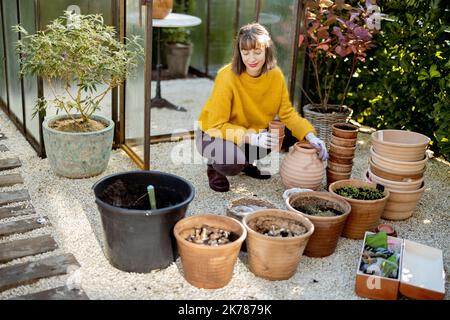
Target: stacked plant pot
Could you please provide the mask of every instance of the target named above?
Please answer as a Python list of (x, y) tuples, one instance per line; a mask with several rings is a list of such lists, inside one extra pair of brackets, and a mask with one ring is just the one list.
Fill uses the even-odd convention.
[(329, 186), (332, 182), (349, 179), (351, 175), (353, 164), (353, 159), (355, 154), (357, 137), (358, 127), (348, 123), (337, 123), (332, 125), (332, 131), (331, 140), (329, 148), (329, 157), (327, 169), (327, 183)]
[(409, 218), (412, 214), (425, 189), (424, 179), (424, 175), (427, 158), (425, 151), (430, 140), (427, 136), (414, 132), (402, 130), (380, 130), (371, 134), (372, 146), (370, 150), (369, 167), (366, 173), (366, 179), (384, 186), (390, 191), (390, 196), (383, 213), (382, 218), (390, 220), (403, 220)]

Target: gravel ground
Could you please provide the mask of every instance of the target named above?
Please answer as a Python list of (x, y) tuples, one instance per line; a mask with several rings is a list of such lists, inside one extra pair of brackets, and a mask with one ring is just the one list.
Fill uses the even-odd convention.
[[(335, 254), (325, 258), (310, 258), (303, 255), (296, 274), (290, 280), (273, 282), (256, 277), (249, 271), (246, 254), (240, 253), (231, 282), (224, 288), (215, 290), (197, 289), (184, 280), (179, 259), (164, 270), (158, 270), (145, 274), (128, 273), (117, 270), (109, 264), (102, 251), (103, 243), (102, 227), (91, 187), (100, 177), (118, 172), (138, 169), (120, 149), (113, 151), (107, 170), (100, 176), (88, 179), (71, 180), (56, 176), (52, 172), (46, 159), (40, 159), (4, 113), (0, 110), (0, 130), (9, 137), (1, 142), (11, 150), (1, 154), (1, 158), (17, 156), (22, 160), (23, 167), (1, 173), (18, 172), (22, 174), (38, 215), (47, 216), (52, 225), (32, 232), (0, 239), (0, 243), (50, 233), (60, 245), (57, 253), (73, 253), (82, 267), (69, 275), (44, 279), (34, 284), (11, 289), (0, 293), (0, 299), (7, 299), (16, 296), (41, 291), (70, 282), (81, 286), (91, 299), (308, 299), (359, 299), (354, 290), (356, 266), (362, 241), (340, 238)], [(170, 158), (185, 152), (185, 160), (191, 155), (192, 141), (151, 145), (151, 168), (173, 173), (192, 181), (196, 190), (196, 195), (188, 210), (188, 214), (209, 213), (224, 214), (229, 201), (238, 197), (255, 195), (273, 202), (280, 208), (285, 208), (282, 193), (284, 189), (278, 174), (263, 182), (242, 175), (231, 178), (231, 190), (227, 194), (215, 193), (208, 188), (205, 164), (189, 164), (183, 165), (172, 162)], [(427, 188), (412, 218), (399, 222), (387, 222), (393, 224), (401, 237), (438, 248), (443, 250), (446, 273), (446, 299), (449, 299), (449, 281), (448, 271), (450, 266), (449, 237), (450, 215), (450, 164), (433, 158), (428, 164), (425, 176)], [(361, 178), (366, 167), (369, 153), (369, 135), (360, 133), (352, 178)], [(50, 253), (14, 260), (6, 265), (11, 265), (56, 254)], [(4, 191), (22, 189), (23, 185), (0, 189)]]

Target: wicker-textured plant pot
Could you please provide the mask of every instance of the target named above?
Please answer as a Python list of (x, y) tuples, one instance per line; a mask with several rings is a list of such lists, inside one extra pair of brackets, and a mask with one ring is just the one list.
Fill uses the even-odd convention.
[(346, 222), (343, 232), (343, 236), (352, 239), (363, 239), (366, 231), (370, 231), (378, 225), (381, 216), (383, 212), (389, 197), (389, 191), (385, 188), (384, 192), (385, 196), (384, 198), (376, 200), (359, 200), (343, 197), (335, 193), (337, 189), (348, 186), (355, 187), (366, 187), (375, 189), (377, 184), (358, 180), (349, 179), (335, 182), (329, 186), (329, 191), (337, 196), (342, 198), (349, 202), (351, 206), (351, 212)]
[(317, 105), (308, 104), (303, 107), (303, 114), (306, 119), (312, 124), (318, 133), (318, 137), (324, 141), (328, 148), (332, 131), (332, 125), (336, 123), (347, 122), (351, 117), (353, 110), (347, 106), (329, 105), (327, 109), (333, 111), (329, 113), (325, 113), (314, 111), (316, 109), (321, 107)]
[[(314, 224), (314, 232), (309, 240), (306, 248), (304, 252), (306, 256), (317, 257), (324, 257), (330, 255), (334, 252), (341, 234), (351, 210), (351, 206), (347, 201), (337, 197), (327, 192), (304, 192), (294, 194), (286, 199), (286, 205), (289, 210), (305, 216)], [(294, 208), (298, 203), (305, 204), (310, 204), (315, 203), (320, 204), (324, 204), (329, 207), (343, 212), (343, 214), (338, 216), (330, 217), (313, 216), (297, 210)]]
[[(249, 265), (251, 272), (260, 277), (271, 280), (285, 280), (291, 278), (296, 272), (301, 257), (310, 237), (314, 231), (314, 225), (308, 219), (301, 215), (285, 210), (269, 209), (256, 212), (243, 218), (243, 223), (248, 233), (246, 242), (247, 246)], [(253, 230), (248, 226), (252, 220), (261, 217), (272, 217), (292, 219), (301, 223), (308, 229), (307, 233), (296, 237), (277, 238), (264, 235)]]
[[(241, 223), (235, 219), (225, 216), (209, 214), (203, 215), (195, 215), (181, 220), (174, 226), (174, 233), (179, 251), (184, 272), (185, 279), (191, 284), (199, 288), (206, 288), (211, 289), (223, 287), (228, 284), (232, 277), (234, 267), (242, 244), (246, 237), (247, 232)], [(218, 228), (228, 231), (233, 232), (239, 236), (238, 239), (225, 245), (213, 246), (202, 245), (189, 242), (186, 238), (191, 230), (195, 227), (200, 227), (203, 225), (207, 225), (211, 227)]]

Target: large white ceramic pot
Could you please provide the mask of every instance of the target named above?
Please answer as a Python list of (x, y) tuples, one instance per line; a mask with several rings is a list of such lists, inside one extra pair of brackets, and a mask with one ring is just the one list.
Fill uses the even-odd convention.
[(422, 134), (415, 132), (403, 130), (396, 130), (390, 129), (388, 130), (380, 130), (372, 133), (371, 136), (372, 144), (376, 154), (395, 160), (404, 161), (420, 161), (424, 159), (425, 151), (431, 139)]
[(100, 116), (93, 116), (90, 118), (101, 122), (107, 126), (105, 128), (94, 132), (65, 132), (56, 130), (50, 127), (55, 121), (64, 119), (69, 117), (66, 115), (58, 115), (44, 119), (43, 126), (43, 133), (46, 153), (51, 167), (56, 174), (69, 178), (85, 178), (95, 176), (103, 172), (106, 168), (108, 164), (112, 147), (114, 128), (114, 121)]

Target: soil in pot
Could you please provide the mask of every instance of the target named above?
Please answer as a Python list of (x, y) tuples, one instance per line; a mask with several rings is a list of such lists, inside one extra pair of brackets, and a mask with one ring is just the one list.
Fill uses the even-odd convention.
[[(150, 210), (150, 203), (147, 191), (147, 186), (131, 183), (129, 184), (119, 179), (107, 186), (100, 198), (105, 202), (116, 207), (140, 210)], [(183, 201), (181, 195), (177, 198), (177, 191), (162, 187), (156, 187), (155, 191), (156, 205), (158, 209), (172, 206)], [(170, 197), (167, 195), (170, 194)]]
[(217, 246), (227, 244), (236, 240), (239, 238), (239, 235), (234, 232), (212, 227), (205, 224), (201, 226), (196, 227), (190, 230), (188, 236), (184, 239), (190, 242), (201, 245), (213, 246)]
[(381, 199), (385, 197), (383, 190), (380, 190), (363, 187), (354, 187), (349, 186), (345, 187), (342, 187), (338, 189), (335, 190), (335, 194), (336, 193), (341, 196), (352, 199), (361, 200), (376, 200)]
[(262, 217), (258, 217), (250, 221), (248, 225), (251, 229), (261, 234), (272, 237), (282, 237), (282, 238), (299, 236), (307, 233), (307, 228), (303, 224), (298, 221), (293, 220), (285, 218), (271, 217), (264, 216)]
[(292, 206), (296, 210), (312, 216), (331, 217), (338, 216), (343, 214), (344, 213), (340, 211), (335, 209), (334, 208), (322, 203), (309, 203), (305, 204), (296, 204)]
[(85, 122), (80, 118), (74, 120), (69, 118), (67, 119), (63, 119), (55, 121), (50, 124), (50, 128), (54, 129), (58, 131), (67, 132), (93, 132), (101, 130), (107, 127), (107, 125), (100, 121), (95, 120), (91, 119)]

